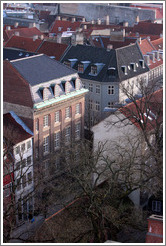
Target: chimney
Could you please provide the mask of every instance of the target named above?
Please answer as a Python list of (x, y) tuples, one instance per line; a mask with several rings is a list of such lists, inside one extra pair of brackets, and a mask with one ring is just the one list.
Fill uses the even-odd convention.
[(153, 51), (151, 51), (155, 54), (155, 58), (159, 61), (160, 59), (159, 55), (159, 51), (155, 50)]
[(62, 35), (63, 34), (59, 33), (57, 35), (57, 43), (61, 43), (62, 41)]
[(62, 17), (58, 16), (57, 15), (56, 20), (61, 20), (61, 18)]
[(38, 39), (38, 35), (34, 35), (33, 37), (33, 41), (36, 41), (34, 40)]
[(11, 30), (11, 26), (6, 26), (6, 30)]
[(15, 32), (15, 36), (20, 36), (20, 34), (17, 30), (17, 32)]
[(44, 39), (44, 35), (42, 34), (40, 37), (41, 41), (42, 40)]
[(85, 22), (86, 20), (84, 16), (82, 19), (82, 22)]
[(161, 32), (160, 37), (161, 38), (163, 38), (163, 34)]
[(141, 37), (138, 37), (137, 40), (141, 45)]
[(98, 18), (97, 20), (97, 24), (100, 25), (101, 25), (101, 19)]
[(34, 23), (33, 22), (32, 27), (36, 27), (36, 23)]
[(87, 25), (83, 25), (84, 30), (87, 29)]
[(126, 27), (128, 27), (129, 24), (126, 20), (124, 23), (123, 21), (123, 26)]
[(144, 59), (147, 65), (150, 65), (150, 62), (149, 55), (144, 55)]
[(125, 29), (123, 29), (122, 33), (123, 31), (123, 37), (125, 37)]
[(108, 44), (107, 47), (107, 51), (111, 51), (109, 50), (113, 49), (113, 45), (112, 44)]
[(137, 23), (139, 23), (139, 16), (136, 16), (135, 21)]
[(107, 15), (106, 18), (106, 25), (109, 25), (109, 15)]
[(93, 20), (92, 19), (91, 24), (95, 24), (95, 21)]
[(155, 63), (155, 53), (151, 52), (147, 52), (147, 55), (149, 55), (151, 60), (152, 60), (153, 63)]
[(155, 214), (151, 215), (148, 219), (148, 231), (146, 235), (146, 243), (163, 243), (163, 216), (157, 215), (153, 215)]
[(148, 36), (147, 39), (149, 41), (151, 41), (150, 36)]
[(72, 19), (72, 23), (73, 23), (77, 20), (76, 19), (74, 16)]
[(17, 22), (15, 22), (14, 25), (15, 28), (17, 28), (19, 23)]

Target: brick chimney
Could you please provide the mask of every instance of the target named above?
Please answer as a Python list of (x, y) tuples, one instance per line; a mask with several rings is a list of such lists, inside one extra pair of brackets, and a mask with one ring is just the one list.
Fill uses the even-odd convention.
[(148, 219), (148, 231), (146, 235), (146, 243), (163, 243), (163, 216), (155, 215), (151, 215)]

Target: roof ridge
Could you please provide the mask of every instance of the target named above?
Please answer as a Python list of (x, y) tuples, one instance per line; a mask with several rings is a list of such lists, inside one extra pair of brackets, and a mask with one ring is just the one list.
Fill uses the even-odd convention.
[[(29, 56), (30, 57), (25, 57), (13, 60), (9, 61), (12, 63), (16, 62), (17, 61), (28, 59), (32, 58), (33, 57), (35, 56)], [(38, 55), (34, 55), (36, 56), (34, 57), (44, 55), (42, 54), (37, 54)], [(28, 52), (27, 50), (26, 52)], [(29, 51), (29, 53), (30, 53), (30, 52)], [(33, 52), (32, 51), (32, 53), (33, 53)]]

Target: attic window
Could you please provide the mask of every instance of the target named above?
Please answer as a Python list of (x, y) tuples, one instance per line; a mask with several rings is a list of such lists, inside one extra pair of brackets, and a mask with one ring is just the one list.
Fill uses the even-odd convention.
[(136, 64), (134, 63), (130, 63), (130, 65), (134, 72), (136, 72)]
[(139, 60), (139, 62), (142, 68), (145, 68), (145, 65), (144, 60)]
[(127, 67), (126, 66), (122, 66), (121, 68), (124, 74), (127, 75)]
[(96, 75), (97, 75), (97, 66), (96, 65), (92, 65), (91, 68), (91, 74)]
[(42, 87), (38, 89), (40, 90), (38, 92), (40, 97), (43, 99), (43, 92), (44, 88)]
[(80, 73), (84, 73), (84, 65), (81, 63), (79, 63), (78, 66), (78, 72)]
[(64, 63), (65, 65), (70, 67), (71, 66), (71, 62), (68, 60), (66, 61), (64, 61)]
[(108, 72), (108, 76), (115, 76), (115, 69), (116, 71), (115, 67), (109, 67), (107, 71)]
[(54, 95), (54, 92), (55, 84), (51, 84), (53, 85), (50, 85), (50, 90), (53, 95)]

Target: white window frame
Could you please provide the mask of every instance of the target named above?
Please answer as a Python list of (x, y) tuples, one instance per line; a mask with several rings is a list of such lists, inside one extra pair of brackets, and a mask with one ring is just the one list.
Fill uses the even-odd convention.
[(43, 118), (43, 125), (44, 129), (46, 127), (48, 127), (48, 115), (45, 115)]
[(27, 149), (28, 151), (31, 147), (31, 141), (30, 139), (27, 143)]
[(46, 135), (43, 139), (43, 154), (45, 154), (49, 153), (49, 134), (47, 137)]
[(100, 102), (98, 101), (96, 101), (96, 107), (95, 105), (96, 111), (100, 111)]
[(161, 211), (161, 201), (152, 201), (152, 211), (159, 212)]
[(93, 92), (93, 83), (89, 83), (89, 91), (92, 92)]
[(108, 95), (114, 95), (115, 93), (115, 86), (113, 85), (109, 85), (108, 88)]
[(58, 122), (60, 122), (60, 111), (56, 111), (55, 114), (55, 120), (56, 124)]
[(60, 135), (60, 131), (56, 132), (54, 134), (54, 148), (56, 149), (60, 147), (60, 140), (61, 136)]
[(66, 108), (65, 109), (65, 116), (66, 120), (68, 118), (70, 118), (70, 106)]
[(96, 94), (100, 94), (100, 85), (96, 85)]
[(66, 143), (70, 142), (71, 138), (71, 126), (69, 126), (65, 128), (65, 142), (68, 142)]
[(76, 104), (76, 109), (75, 114), (80, 114), (80, 103)]
[(75, 137), (76, 139), (80, 139), (81, 129), (81, 123), (79, 122), (75, 124)]

